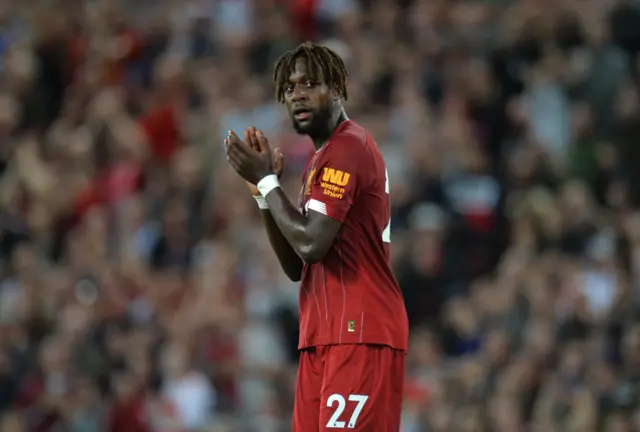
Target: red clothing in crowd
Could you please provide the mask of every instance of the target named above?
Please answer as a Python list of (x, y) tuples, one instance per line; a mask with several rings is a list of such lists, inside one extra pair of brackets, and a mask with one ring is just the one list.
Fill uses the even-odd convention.
[(180, 134), (179, 119), (175, 108), (168, 104), (158, 106), (150, 111), (140, 119), (140, 124), (147, 138), (151, 153), (155, 158), (163, 162), (168, 162), (179, 147), (180, 139)]
[(290, 10), (293, 26), (299, 40), (303, 41), (308, 40), (314, 40), (317, 33), (317, 20), (316, 18), (317, 0), (283, 0), (289, 3)]
[(134, 395), (130, 399), (118, 402), (111, 409), (109, 413), (108, 424), (108, 432), (152, 432), (148, 424), (143, 398), (138, 395)]

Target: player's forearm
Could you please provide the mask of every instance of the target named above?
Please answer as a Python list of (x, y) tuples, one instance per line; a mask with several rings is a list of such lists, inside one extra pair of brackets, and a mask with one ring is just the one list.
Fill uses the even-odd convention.
[(323, 258), (318, 242), (314, 241), (314, 236), (309, 233), (307, 227), (307, 218), (296, 209), (290, 202), (281, 188), (277, 188), (267, 195), (266, 199), (268, 203), (270, 212), (281, 233), (298, 256), (306, 263), (313, 263), (318, 261)]
[(262, 218), (273, 250), (274, 250), (284, 272), (291, 280), (296, 282), (301, 280), (303, 265), (303, 261), (295, 251), (283, 235), (275, 221), (269, 209), (261, 211)]

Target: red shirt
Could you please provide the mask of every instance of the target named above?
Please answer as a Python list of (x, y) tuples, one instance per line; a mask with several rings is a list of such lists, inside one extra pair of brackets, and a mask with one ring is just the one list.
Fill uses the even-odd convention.
[(103, 174), (96, 179), (78, 194), (75, 201), (74, 223), (82, 219), (85, 214), (95, 206), (101, 205), (105, 203), (113, 204), (135, 193), (140, 185), (142, 175), (140, 165), (135, 161), (120, 161), (109, 166)]
[(317, 24), (318, 20), (317, 13), (317, 0), (290, 0), (290, 10), (293, 26), (299, 40), (314, 40), (317, 32)]
[(136, 395), (127, 400), (117, 402), (109, 411), (108, 428), (108, 432), (150, 432), (150, 428), (145, 417), (143, 402), (142, 398)]
[(389, 187), (385, 163), (376, 143), (368, 131), (352, 121), (345, 121), (336, 130), (327, 144), (314, 155), (305, 171), (300, 203), (303, 212), (315, 211), (341, 222), (342, 226), (328, 254), (321, 262), (304, 266), (300, 294), (300, 330), (299, 349), (320, 345), (343, 344), (380, 344), (403, 350), (408, 349), (408, 322), (402, 293), (392, 272), (390, 261), (390, 210)]
[(168, 105), (164, 105), (155, 108), (140, 119), (140, 123), (149, 143), (153, 156), (162, 161), (168, 162), (177, 150), (179, 148), (180, 132), (179, 122), (177, 114), (174, 108)]

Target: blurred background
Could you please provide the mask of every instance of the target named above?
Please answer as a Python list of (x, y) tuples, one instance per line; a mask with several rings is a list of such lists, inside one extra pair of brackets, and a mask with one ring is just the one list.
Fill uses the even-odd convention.
[(271, 70), (279, 55), (306, 39), (326, 43), (344, 58), (350, 70), (348, 113), (373, 132), (385, 156), (392, 185), (393, 264), (406, 300), (412, 328), (402, 432), (640, 431), (640, 103), (640, 5), (634, 0), (94, 0), (0, 1), (0, 431), (49, 432), (281, 432), (289, 429), (297, 361), (297, 285), (286, 280), (270, 248), (255, 204), (241, 179), (226, 165), (221, 141), (229, 129), (261, 128), (285, 154), (287, 191), (296, 198), (304, 165), (313, 148), (308, 140), (293, 133), (283, 108), (274, 103)]

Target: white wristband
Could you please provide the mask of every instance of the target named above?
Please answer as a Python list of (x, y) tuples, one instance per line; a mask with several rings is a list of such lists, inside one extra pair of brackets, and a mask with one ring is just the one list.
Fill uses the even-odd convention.
[(255, 195), (257, 196), (253, 196), (258, 205), (258, 206), (261, 210), (265, 210), (269, 209), (268, 203), (264, 197), (260, 195)]
[(266, 197), (273, 189), (280, 187), (277, 175), (275, 174), (270, 174), (265, 177), (258, 182), (256, 186), (261, 193), (262, 197)]

